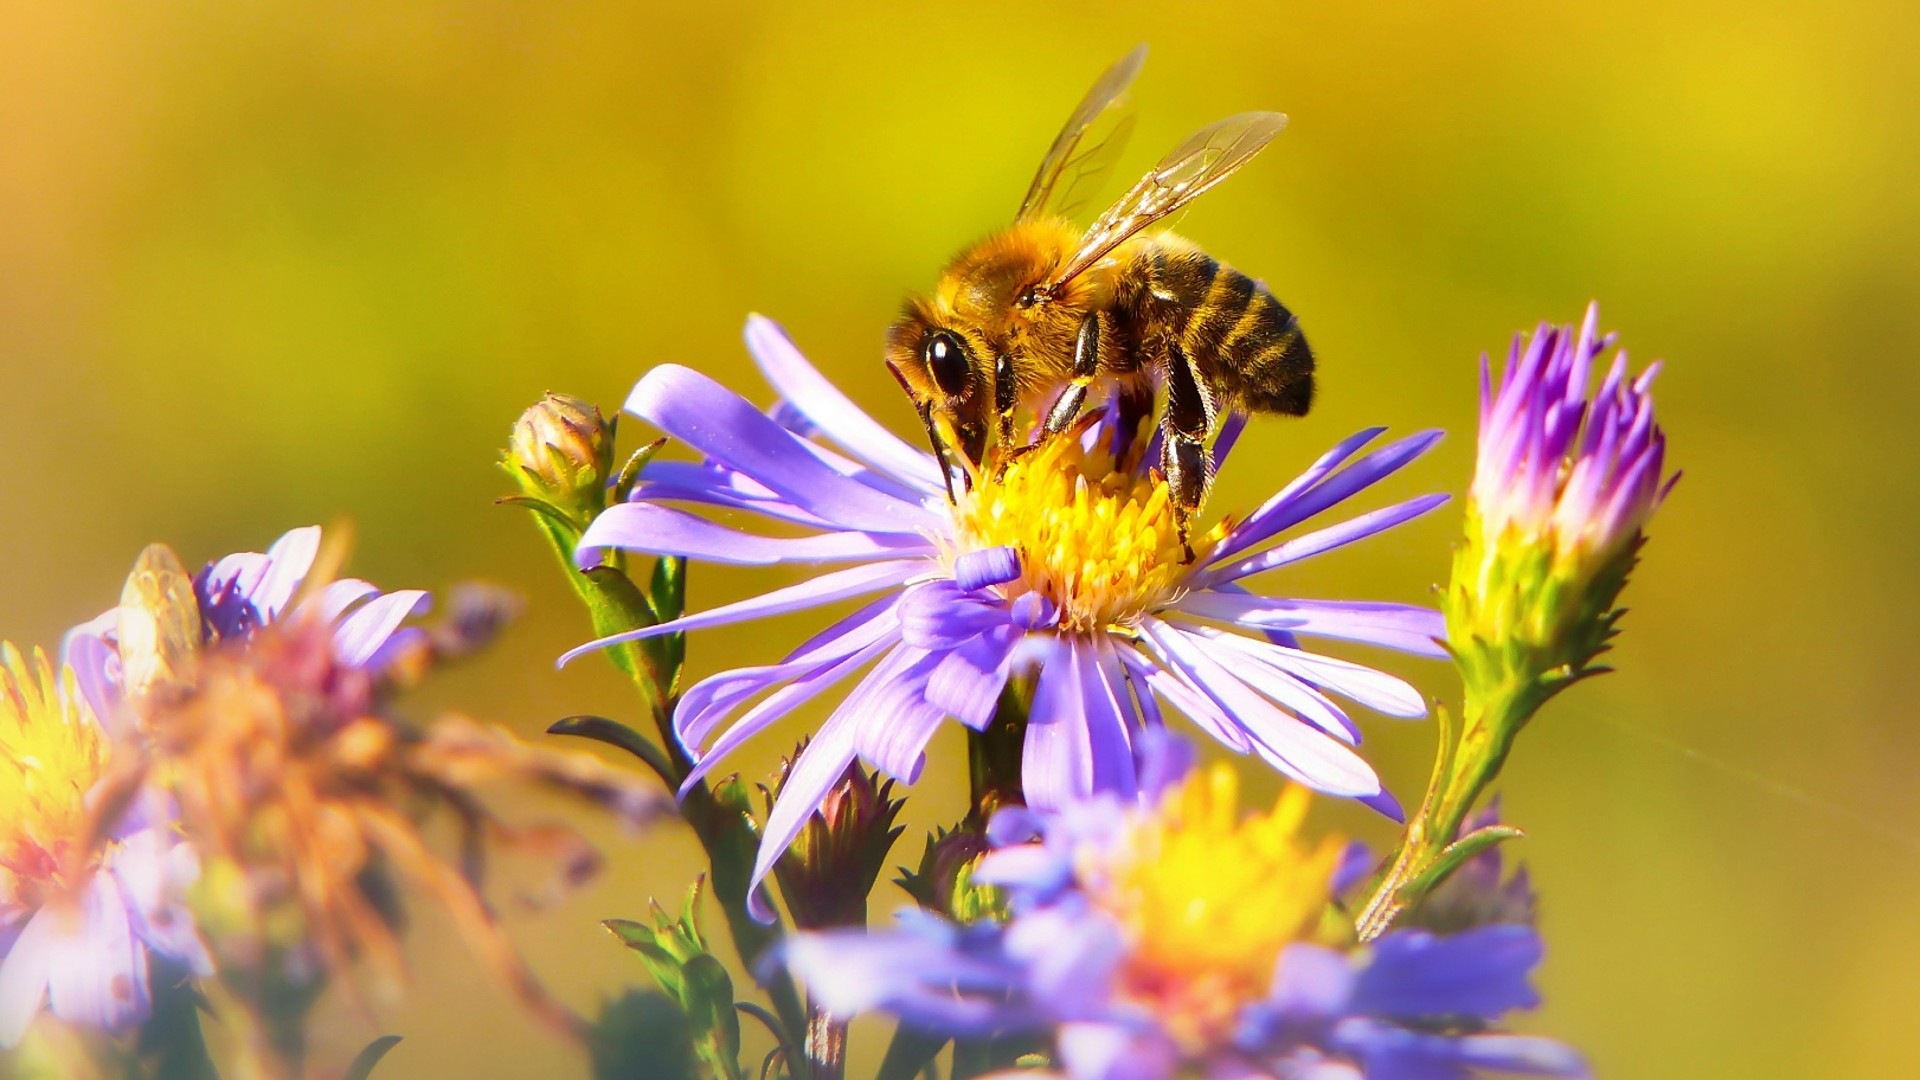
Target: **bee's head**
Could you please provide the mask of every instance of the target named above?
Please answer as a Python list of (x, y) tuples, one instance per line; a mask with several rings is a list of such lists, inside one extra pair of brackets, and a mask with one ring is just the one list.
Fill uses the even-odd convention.
[(961, 454), (977, 467), (982, 461), (992, 420), (994, 352), (991, 342), (979, 328), (923, 299), (914, 299), (888, 333), (886, 355), (888, 367), (912, 399), (932, 439)]

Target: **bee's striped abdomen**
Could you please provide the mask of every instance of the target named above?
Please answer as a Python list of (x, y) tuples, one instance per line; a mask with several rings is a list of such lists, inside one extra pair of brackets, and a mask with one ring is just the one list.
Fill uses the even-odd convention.
[(1258, 412), (1304, 415), (1312, 402), (1314, 357), (1295, 316), (1261, 284), (1195, 248), (1155, 245), (1135, 266), (1144, 272), (1128, 300), (1140, 325), (1142, 345), (1163, 336), (1181, 348), (1220, 405)]

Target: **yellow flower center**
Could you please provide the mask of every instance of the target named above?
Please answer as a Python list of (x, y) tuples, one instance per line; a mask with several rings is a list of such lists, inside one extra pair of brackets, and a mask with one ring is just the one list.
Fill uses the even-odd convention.
[(31, 664), (11, 643), (0, 645), (0, 901), (36, 905), (44, 900), (80, 844), (87, 842), (87, 793), (106, 770), (109, 744), (77, 692), (71, 671), (63, 669), (58, 683), (46, 655), (36, 649)]
[(1282, 950), (1314, 931), (1329, 900), (1329, 882), (1339, 857), (1341, 841), (1329, 836), (1309, 850), (1296, 836), (1310, 799), (1307, 789), (1289, 784), (1270, 813), (1240, 818), (1236, 773), (1224, 762), (1194, 772), (1181, 787), (1169, 793), (1156, 813), (1139, 816), (1113, 851), (1087, 855), (1080, 873), (1095, 903), (1117, 920), (1129, 940), (1129, 950), (1122, 976), (1122, 992), (1150, 1006), (1182, 1048), (1194, 1053), (1230, 1038), (1241, 1006), (1267, 995)]
[(1176, 597), (1193, 565), (1203, 561), (1229, 529), (1225, 521), (1191, 538), (1195, 561), (1187, 562), (1165, 478), (1117, 468), (1110, 453), (1084, 451), (1077, 432), (1051, 439), (1010, 464), (997, 476), (983, 472), (953, 510), (962, 551), (1008, 546), (1020, 553), (1021, 577), (1001, 587), (1009, 600), (1030, 592), (1044, 595), (1060, 612), (1060, 628), (1071, 633), (1127, 626)]

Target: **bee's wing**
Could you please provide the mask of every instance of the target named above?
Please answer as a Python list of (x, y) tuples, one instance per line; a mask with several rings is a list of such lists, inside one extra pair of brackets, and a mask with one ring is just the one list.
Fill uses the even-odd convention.
[(200, 646), (203, 632), (192, 578), (173, 550), (157, 542), (142, 551), (125, 583), (118, 611), (117, 635), (123, 682), (129, 694), (141, 694), (160, 687), (180, 684), (189, 679), (192, 662)]
[(1088, 228), (1079, 249), (1046, 285), (1054, 288), (1078, 276), (1135, 233), (1177, 210), (1236, 171), (1262, 149), (1288, 123), (1286, 115), (1273, 112), (1253, 112), (1236, 115), (1199, 130), (1182, 143)]
[[(1070, 216), (1119, 158), (1134, 125), (1126, 93), (1144, 62), (1147, 50), (1142, 44), (1106, 70), (1070, 116), (1043, 159), (1016, 216), (1016, 222), (1049, 215)], [(1083, 149), (1091, 132), (1094, 137)]]

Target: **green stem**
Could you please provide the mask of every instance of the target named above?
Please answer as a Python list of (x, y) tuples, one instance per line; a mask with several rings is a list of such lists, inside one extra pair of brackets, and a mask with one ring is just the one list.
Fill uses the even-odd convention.
[[(781, 929), (758, 922), (749, 910), (750, 880), (758, 839), (743, 791), (737, 799), (722, 800), (704, 779), (681, 790), (680, 809), (702, 847), (712, 870), (713, 894), (725, 916), (731, 940), (744, 967), (765, 990), (792, 1042), (799, 1043), (807, 1029), (806, 1014), (790, 976), (782, 969), (764, 977), (755, 962), (776, 942)], [(561, 562), (566, 578), (587, 609), (595, 635), (603, 638), (658, 623), (662, 617), (677, 617), (684, 583), (684, 563), (664, 558), (655, 565), (653, 601), (626, 574), (614, 552), (602, 566), (582, 572), (574, 566), (572, 554), (579, 532), (541, 513), (533, 518)], [(670, 784), (679, 788), (695, 766), (672, 727), (683, 648), (682, 634), (611, 645), (606, 652), (612, 664), (629, 677), (670, 761)]]
[[(1447, 710), (1438, 710), (1440, 745), (1429, 786), (1420, 808), (1409, 821), (1393, 860), (1377, 881), (1355, 924), (1360, 942), (1376, 939), (1409, 907), (1419, 899), (1418, 890), (1408, 887), (1421, 879), (1441, 853), (1460, 836), (1462, 828), (1485, 789), (1497, 778), (1511, 749), (1515, 736), (1545, 698), (1530, 687), (1509, 685), (1488, 693), (1469, 693), (1464, 726), (1456, 742)], [(1426, 888), (1438, 882), (1423, 882)]]

